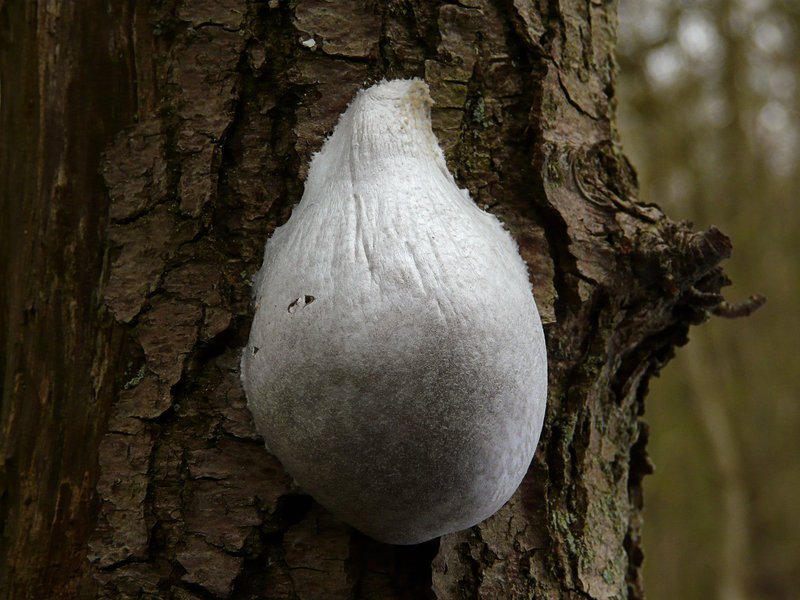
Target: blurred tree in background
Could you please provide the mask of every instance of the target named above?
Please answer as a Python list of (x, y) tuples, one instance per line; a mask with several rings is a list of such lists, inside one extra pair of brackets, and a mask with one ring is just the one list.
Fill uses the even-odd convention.
[(800, 586), (800, 395), (798, 349), (800, 330), (800, 207), (798, 201), (800, 181), (800, 3), (795, 0), (621, 0), (619, 17), (620, 129), (625, 148), (639, 172), (643, 199), (658, 204), (675, 218), (692, 220), (701, 230), (714, 223), (734, 240), (735, 253), (726, 268), (734, 283), (725, 296), (738, 300), (758, 291), (770, 298), (766, 309), (750, 319), (722, 322), (714, 319), (708, 326), (692, 330), (692, 341), (653, 385), (646, 412), (652, 429), (650, 451), (658, 470), (646, 483), (645, 576), (648, 598), (794, 599)]

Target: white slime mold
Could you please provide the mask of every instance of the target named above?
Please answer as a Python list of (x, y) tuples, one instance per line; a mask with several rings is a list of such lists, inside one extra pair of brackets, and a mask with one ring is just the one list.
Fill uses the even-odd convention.
[(311, 161), (304, 194), (291, 217), (268, 241), (262, 267), (255, 281), (256, 312), (242, 360), (242, 380), (258, 431), (298, 484), (335, 515), (377, 540), (398, 544), (414, 544), (476, 524), (496, 512), (515, 491), (528, 468), (540, 434), (545, 408), (547, 372), (544, 336), (525, 266), (514, 241), (495, 217), (480, 210), (450, 175), (430, 124), (431, 99), (426, 84), (418, 79), (383, 82), (358, 93), (317, 155)]

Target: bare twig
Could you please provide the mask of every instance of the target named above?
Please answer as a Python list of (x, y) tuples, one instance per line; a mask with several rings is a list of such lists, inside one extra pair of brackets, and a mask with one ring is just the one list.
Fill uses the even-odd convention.
[(726, 318), (735, 318), (746, 317), (752, 314), (762, 308), (766, 302), (766, 297), (760, 294), (756, 294), (743, 301), (730, 303), (726, 301), (721, 302), (711, 310), (712, 314)]

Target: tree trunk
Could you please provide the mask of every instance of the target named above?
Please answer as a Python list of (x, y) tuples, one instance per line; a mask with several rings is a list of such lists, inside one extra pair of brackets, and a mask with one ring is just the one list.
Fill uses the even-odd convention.
[[(2, 109), (2, 326), (6, 333), (3, 362), (0, 583), (4, 598), (203, 598), (270, 599), (641, 598), (641, 479), (649, 470), (642, 408), (648, 381), (686, 340), (687, 328), (706, 319), (726, 281), (717, 263), (731, 251), (727, 238), (715, 229), (696, 234), (636, 199), (635, 175), (619, 149), (615, 128), (614, 2), (466, 0), (461, 3), (347, 0), (143, 2), (121, 4), (50, 2), (0, 5)], [(527, 262), (548, 340), (550, 390), (545, 429), (527, 478), (509, 503), (495, 516), (469, 530), (413, 547), (383, 546), (337, 521), (295, 487), (255, 433), (238, 378), (238, 359), (251, 322), (250, 279), (259, 266), (265, 241), (300, 198), (308, 161), (358, 88), (382, 78), (424, 77), (435, 99), (433, 122), (453, 173), (480, 206), (496, 214), (514, 235)]]

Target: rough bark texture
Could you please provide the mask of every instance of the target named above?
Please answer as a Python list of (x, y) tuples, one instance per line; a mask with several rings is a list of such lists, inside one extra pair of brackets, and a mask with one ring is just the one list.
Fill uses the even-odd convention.
[[(0, 4), (2, 63), (3, 295), (0, 316), (6, 335), (2, 365), (2, 588), (5, 598), (201, 598), (272, 599), (641, 598), (641, 481), (650, 468), (645, 450), (647, 428), (641, 420), (647, 383), (720, 298), (725, 278), (717, 265), (731, 250), (727, 238), (716, 230), (696, 234), (636, 199), (635, 175), (618, 148), (614, 126), (615, 4), (601, 1), (464, 0), (460, 3), (346, 0), (136, 2), (107, 12), (100, 2), (80, 6), (55, 0), (25, 7)], [(526, 259), (548, 338), (550, 391), (545, 430), (527, 479), (501, 512), (475, 528), (415, 547), (382, 546), (338, 522), (295, 487), (255, 434), (238, 379), (238, 359), (251, 321), (250, 278), (259, 267), (264, 242), (300, 198), (307, 163), (358, 88), (384, 77), (424, 77), (436, 101), (433, 123), (454, 174), (480, 205), (497, 214), (515, 236)]]

